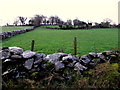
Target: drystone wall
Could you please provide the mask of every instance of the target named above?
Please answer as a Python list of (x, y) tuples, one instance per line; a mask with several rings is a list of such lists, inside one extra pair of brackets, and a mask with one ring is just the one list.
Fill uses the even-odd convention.
[[(2, 77), (5, 78), (18, 78), (26, 76), (30, 76), (34, 73), (36, 73), (38, 75), (39, 79), (45, 77), (49, 71), (51, 74), (55, 74), (59, 75), (62, 79), (69, 80), (72, 78), (69, 73), (72, 72), (79, 74), (77, 75), (82, 75), (84, 72), (85, 71), (95, 67), (98, 64), (106, 62), (108, 60), (114, 61), (113, 62), (119, 58), (120, 58), (120, 52), (118, 51), (107, 51), (100, 53), (90, 53), (87, 55), (83, 55), (79, 57), (71, 55), (72, 54), (60, 53), (55, 53), (47, 55), (43, 53), (37, 53), (29, 50), (25, 51), (23, 51), (23, 49), (19, 47), (1, 47), (0, 53), (1, 53), (0, 59), (2, 60)], [(67, 68), (71, 69), (69, 70), (71, 71), (69, 72), (65, 72), (63, 71)]]
[(20, 34), (25, 33), (31, 31), (35, 29), (35, 27), (32, 27), (32, 28), (20, 30), (16, 30), (7, 32), (4, 32), (0, 33), (0, 39), (6, 39), (6, 38), (14, 36)]

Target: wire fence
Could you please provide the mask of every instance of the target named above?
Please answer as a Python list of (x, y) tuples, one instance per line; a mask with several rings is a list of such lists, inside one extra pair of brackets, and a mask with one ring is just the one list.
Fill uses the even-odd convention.
[[(77, 40), (77, 37), (74, 37), (73, 40), (72, 40), (68, 42), (67, 40), (66, 44), (64, 40), (60, 43), (58, 40), (59, 43), (57, 43), (53, 46), (52, 44), (48, 43), (48, 46), (42, 46), (39, 44), (39, 46), (36, 46), (36, 43), (39, 43), (37, 42), (34, 40), (31, 41), (31, 46), (29, 47), (31, 50), (32, 51), (39, 49), (39, 52), (43, 52), (42, 51), (44, 52), (45, 49), (48, 49), (48, 52), (52, 53), (55, 52), (53, 53), (58, 52), (70, 53), (74, 55), (83, 54), (85, 54), (91, 52), (100, 52), (106, 50), (110, 50), (115, 51), (113, 50), (118, 50), (118, 48), (116, 44), (114, 48), (109, 46), (109, 43), (107, 46), (107, 42), (105, 46), (104, 46), (102, 42), (98, 42), (100, 43), (93, 41), (88, 40), (90, 41), (81, 41)], [(62, 43), (63, 41), (64, 43), (64, 44)], [(89, 42), (91, 43), (88, 43)], [(100, 48), (101, 47), (103, 48)]]

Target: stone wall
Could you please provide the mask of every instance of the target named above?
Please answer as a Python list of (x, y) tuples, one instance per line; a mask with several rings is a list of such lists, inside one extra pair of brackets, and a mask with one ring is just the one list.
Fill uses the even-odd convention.
[(1, 49), (0, 53), (1, 53), (0, 59), (2, 60), (2, 77), (5, 78), (15, 78), (24, 77), (27, 73), (28, 75), (28, 76), (34, 73), (35, 73), (40, 77), (44, 77), (48, 74), (45, 74), (49, 72), (54, 73), (60, 75), (60, 77), (66, 80), (68, 80), (72, 78), (68, 72), (66, 73), (63, 71), (67, 68), (70, 69), (71, 72), (73, 72), (73, 71), (80, 75), (82, 75), (84, 72), (85, 71), (95, 67), (98, 64), (106, 62), (107, 60), (111, 60), (109, 61), (114, 62), (120, 58), (120, 52), (118, 51), (107, 51), (100, 53), (90, 53), (87, 55), (83, 55), (79, 57), (76, 56), (76, 57), (70, 54), (62, 53), (55, 53), (47, 55), (43, 53), (37, 53), (29, 50), (25, 51), (22, 50), (24, 49), (17, 47), (1, 47), (0, 49)]
[(31, 31), (35, 29), (33, 26), (32, 28), (20, 30), (16, 30), (7, 32), (4, 32), (0, 33), (0, 39), (5, 39), (9, 37), (13, 37), (12, 36), (20, 34)]

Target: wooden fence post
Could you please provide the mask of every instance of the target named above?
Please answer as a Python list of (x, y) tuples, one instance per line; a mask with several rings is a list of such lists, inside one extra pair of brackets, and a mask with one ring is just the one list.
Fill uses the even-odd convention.
[(77, 39), (78, 38), (74, 37), (74, 55), (77, 55)]
[(34, 49), (34, 45), (35, 41), (33, 40), (32, 39), (31, 46), (31, 51), (35, 50)]

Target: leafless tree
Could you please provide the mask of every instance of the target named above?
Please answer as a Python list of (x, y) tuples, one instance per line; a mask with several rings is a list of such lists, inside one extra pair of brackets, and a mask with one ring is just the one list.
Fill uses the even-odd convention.
[(25, 22), (27, 19), (27, 17), (19, 16), (19, 19), (23, 26), (24, 24), (25, 26)]
[(113, 21), (111, 19), (107, 18), (102, 21), (105, 22), (111, 23)]
[(108, 18), (107, 18), (103, 20), (104, 21), (100, 23), (101, 27), (105, 28), (109, 28), (111, 24), (112, 20)]
[(38, 26), (42, 24), (43, 22), (44, 24), (43, 20), (44, 21), (46, 17), (42, 15), (35, 15), (30, 21), (31, 24), (32, 22), (34, 26)]
[(72, 25), (72, 20), (70, 19), (69, 20), (68, 19), (66, 23), (68, 24), (66, 25)]
[(55, 18), (56, 17), (52, 16), (49, 18), (49, 22), (52, 26), (55, 22)]
[(13, 25), (17, 26), (19, 22), (19, 20), (17, 18), (13, 23)]

